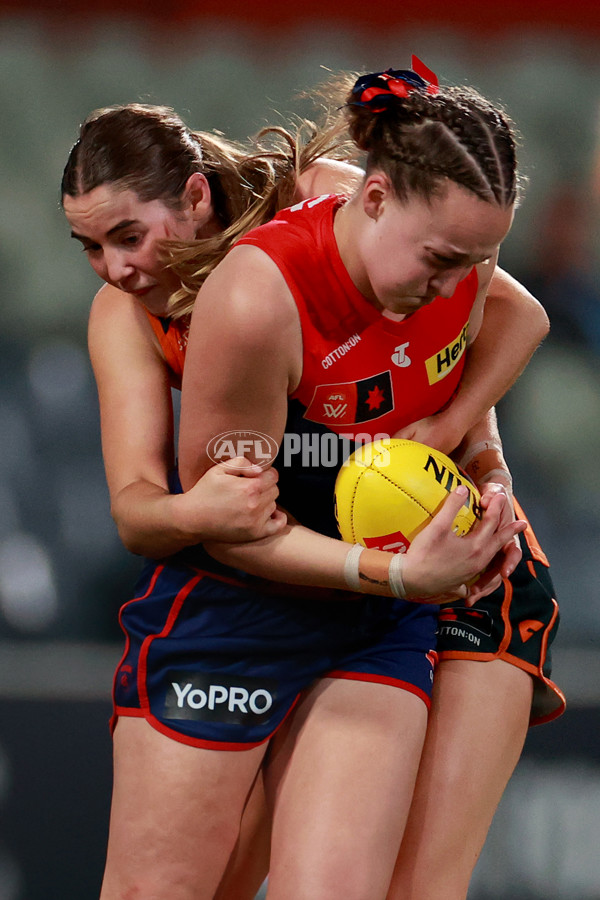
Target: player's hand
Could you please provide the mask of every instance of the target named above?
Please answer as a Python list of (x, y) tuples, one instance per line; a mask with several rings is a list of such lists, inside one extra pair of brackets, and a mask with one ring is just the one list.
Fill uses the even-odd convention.
[[(491, 482), (478, 486), (481, 493), (481, 507), (486, 509), (494, 496), (500, 494), (506, 496), (506, 503), (501, 516), (501, 526), (516, 520), (512, 494), (506, 486), (499, 483)], [(501, 550), (498, 559), (493, 561), (498, 573), (503, 578), (508, 578), (521, 560), (522, 552), (518, 535), (514, 535)]]
[(474, 582), (474, 593), (479, 597), (491, 592), (499, 583), (500, 573), (489, 571), (485, 576), (481, 575), (513, 537), (525, 529), (526, 524), (523, 520), (506, 521), (506, 496), (500, 492), (492, 492), (480, 519), (467, 535), (459, 537), (452, 530), (454, 519), (467, 497), (467, 489), (461, 486), (449, 495), (438, 513), (413, 541), (406, 554), (403, 577), (408, 599), (418, 599), (430, 602), (445, 602), (458, 598), (469, 601), (470, 591), (469, 584)]
[[(470, 586), (465, 605), (472, 606), (483, 597), (487, 596), (500, 586), (503, 578), (509, 578), (523, 556), (517, 533), (507, 544), (503, 546), (478, 579)], [(481, 507), (486, 509), (494, 496), (503, 495), (507, 498), (501, 517), (501, 525), (505, 525), (516, 520), (511, 491), (501, 484), (492, 482), (478, 486), (481, 492)]]
[[(196, 525), (204, 540), (214, 540), (234, 543), (255, 540), (278, 533), (287, 524), (287, 516), (275, 506), (279, 491), (277, 486), (278, 474), (274, 468), (264, 469), (244, 458), (239, 457), (216, 465), (207, 471), (191, 489), (181, 496), (187, 530), (193, 533)], [(210, 521), (207, 528), (207, 510), (210, 510)]]
[(403, 439), (416, 441), (439, 450), (449, 455), (460, 443), (463, 438), (464, 434), (456, 425), (455, 421), (451, 418), (446, 417), (443, 411), (435, 415), (423, 418), (401, 429), (394, 434), (393, 438)]

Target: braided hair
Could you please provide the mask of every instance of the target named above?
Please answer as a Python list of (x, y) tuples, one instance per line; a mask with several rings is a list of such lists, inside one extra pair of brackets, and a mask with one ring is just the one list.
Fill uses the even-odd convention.
[[(444, 179), (450, 179), (486, 201), (508, 208), (517, 201), (519, 187), (516, 158), (516, 142), (514, 126), (504, 111), (487, 100), (472, 88), (440, 87), (435, 76), (413, 56), (413, 69), (381, 72), (359, 78), (346, 98), (345, 112), (351, 137), (359, 148), (367, 153), (367, 173), (377, 168), (388, 175), (399, 198), (404, 200), (413, 191), (428, 199), (442, 189)], [(430, 81), (418, 72), (426, 72)]]

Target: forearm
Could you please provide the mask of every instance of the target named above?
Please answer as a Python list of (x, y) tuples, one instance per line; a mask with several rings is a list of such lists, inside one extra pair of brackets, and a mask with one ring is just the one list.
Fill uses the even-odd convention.
[(466, 488), (459, 488), (451, 493), (432, 521), (416, 536), (405, 554), (394, 554), (374, 549), (362, 549), (347, 543), (321, 535), (297, 524), (288, 524), (284, 530), (275, 536), (241, 546), (211, 543), (204, 546), (218, 560), (258, 576), (285, 583), (356, 591), (375, 595), (402, 597), (419, 602), (437, 602), (466, 596), (466, 585), (483, 571), (500, 549), (522, 526), (511, 523), (500, 528), (500, 517), (505, 504), (505, 498), (494, 497), (484, 512), (483, 518), (467, 536), (457, 537), (453, 530), (454, 518), (465, 502)]
[(153, 558), (168, 556), (198, 542), (201, 538), (197, 529), (193, 532), (186, 528), (184, 510), (185, 502), (184, 495), (179, 494), (172, 495), (165, 489), (156, 484), (141, 480), (129, 484), (117, 494), (111, 504), (111, 511), (121, 539), (126, 548), (132, 553)]
[(488, 290), (482, 323), (475, 339), (467, 351), (465, 367), (457, 394), (449, 408), (439, 415), (447, 420), (458, 440), (484, 419), (488, 411), (507, 393), (524, 369), (538, 346), (548, 332), (548, 319), (543, 308), (529, 292), (502, 270), (497, 270)]
[(512, 493), (512, 478), (509, 467), (504, 456), (501, 438), (499, 433), (495, 409), (491, 409), (465, 436), (463, 440), (452, 455), (477, 486), (481, 486), (492, 481), (503, 485), (509, 493)]
[[(458, 463), (477, 486), (482, 494), (481, 504), (484, 509), (488, 506), (492, 497), (502, 488), (508, 500), (503, 521), (508, 521), (510, 517), (515, 518), (516, 511), (514, 505), (512, 477), (503, 452), (495, 411), (493, 408), (478, 424), (468, 432), (454, 456)], [(521, 559), (522, 552), (519, 541), (515, 534), (503, 548), (501, 562), (496, 561), (499, 573), (506, 578), (510, 576)]]
[[(218, 561), (260, 577), (283, 583), (344, 590), (349, 589), (345, 574), (346, 560), (352, 545), (318, 533), (292, 521), (277, 535), (257, 541), (241, 544), (231, 544), (211, 542), (205, 544), (205, 549)], [(368, 553), (369, 569), (373, 577), (373, 582), (365, 582), (363, 592), (393, 596), (387, 578), (391, 554), (371, 549)]]

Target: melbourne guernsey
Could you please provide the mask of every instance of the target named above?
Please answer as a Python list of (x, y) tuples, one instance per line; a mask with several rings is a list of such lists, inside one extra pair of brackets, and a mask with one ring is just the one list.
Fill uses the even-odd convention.
[(268, 254), (281, 271), (297, 305), (302, 330), (303, 368), (301, 381), (289, 402), (288, 421), (276, 465), (280, 473), (280, 503), (307, 527), (338, 537), (333, 511), (333, 487), (339, 466), (357, 444), (393, 435), (401, 428), (423, 417), (435, 414), (450, 402), (458, 386), (464, 365), (469, 318), (478, 288), (475, 268), (458, 286), (452, 299), (438, 298), (406, 318), (380, 312), (357, 290), (340, 258), (333, 231), (334, 217), (344, 199), (330, 194), (281, 211), (271, 222), (252, 231), (238, 243), (255, 245)]

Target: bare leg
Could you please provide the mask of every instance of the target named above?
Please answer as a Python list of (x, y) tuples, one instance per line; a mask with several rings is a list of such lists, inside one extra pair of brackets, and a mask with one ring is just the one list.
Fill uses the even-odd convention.
[(426, 727), (427, 711), (423, 701), (411, 693), (388, 685), (325, 678), (310, 691), (292, 717), (287, 732), (274, 742), (266, 778), (269, 792), (274, 798), (273, 836), (268, 900), (384, 900), (409, 809)]
[(448, 660), (441, 663), (436, 673), (433, 704), (412, 807), (387, 900), (464, 900), (473, 869), (483, 846), (495, 811), (520, 756), (528, 727), (533, 685), (530, 675), (504, 661), (478, 662), (467, 660)]
[(271, 835), (271, 816), (266, 801), (262, 768), (258, 775), (243, 813), (239, 836), (228, 864), (227, 869), (215, 896), (215, 900), (253, 900), (268, 873), (269, 866)]
[(247, 751), (236, 752), (199, 749), (182, 744), (162, 735), (142, 719), (122, 718), (117, 725), (114, 737), (114, 784), (106, 869), (100, 900), (166, 900), (212, 900), (236, 841), (243, 809), (267, 745)]

